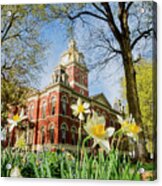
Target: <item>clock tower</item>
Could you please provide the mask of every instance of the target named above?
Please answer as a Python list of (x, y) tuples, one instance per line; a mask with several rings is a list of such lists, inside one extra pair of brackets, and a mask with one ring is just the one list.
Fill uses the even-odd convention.
[(85, 63), (84, 62), (84, 58), (83, 54), (78, 51), (75, 40), (71, 40), (69, 44), (68, 50), (65, 52), (63, 54), (61, 58), (61, 64), (65, 66), (66, 66), (66, 72), (68, 76), (68, 82), (71, 87), (77, 92), (85, 96), (88, 96), (88, 70)]

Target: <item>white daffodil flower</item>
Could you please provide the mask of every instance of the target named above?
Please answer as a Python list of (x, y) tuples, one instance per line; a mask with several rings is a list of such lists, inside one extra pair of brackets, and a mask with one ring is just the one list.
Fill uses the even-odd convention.
[(122, 133), (123, 132), (128, 132), (130, 123), (131, 122), (130, 118), (125, 119), (124, 120), (121, 116), (117, 115), (118, 120), (121, 126)]
[(115, 130), (115, 128), (111, 127), (107, 127), (109, 128), (105, 129), (106, 121), (104, 117), (102, 116), (98, 116), (96, 112), (94, 110), (93, 113), (92, 117), (89, 116), (87, 120), (87, 122), (84, 128), (89, 135), (90, 136), (94, 139), (94, 142), (93, 147), (94, 147), (98, 144), (108, 153), (110, 150), (110, 145), (108, 139), (109, 138), (112, 136)]
[(16, 127), (18, 124), (18, 123), (26, 119), (27, 119), (27, 115), (24, 115), (24, 109), (22, 109), (20, 115), (16, 114), (17, 115), (14, 115), (12, 119), (7, 119), (7, 120), (10, 125), (9, 132), (11, 132), (15, 126)]
[(132, 138), (136, 141), (138, 138), (138, 133), (140, 133), (142, 129), (136, 124), (134, 118), (133, 120), (132, 115), (128, 118), (124, 120), (123, 119), (122, 117), (118, 115), (117, 117), (119, 122), (120, 123), (122, 132), (126, 134), (127, 136)]
[(82, 101), (80, 97), (77, 101), (77, 104), (75, 104), (71, 105), (71, 108), (73, 111), (74, 116), (79, 116), (77, 117), (81, 120), (84, 120), (85, 119), (84, 114), (86, 114), (90, 113), (90, 108), (89, 110), (90, 104), (85, 102), (86, 103), (82, 103)]

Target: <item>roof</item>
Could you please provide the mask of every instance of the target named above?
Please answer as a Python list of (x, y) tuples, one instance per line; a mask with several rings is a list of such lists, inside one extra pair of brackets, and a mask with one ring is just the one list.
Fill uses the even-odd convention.
[(95, 95), (90, 97), (92, 99), (98, 102), (103, 104), (104, 105), (109, 108), (112, 108), (111, 104), (109, 102), (103, 93), (100, 93)]

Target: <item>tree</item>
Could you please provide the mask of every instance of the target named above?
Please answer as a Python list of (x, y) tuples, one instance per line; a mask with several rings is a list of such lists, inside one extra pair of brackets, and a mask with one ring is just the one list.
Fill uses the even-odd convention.
[[(137, 51), (137, 46), (140, 42), (144, 40), (149, 40), (153, 35), (156, 35), (155, 30), (153, 30), (153, 16), (152, 11), (154, 7), (155, 10), (155, 4), (152, 2), (127, 2), (111, 3), (105, 2), (100, 3), (82, 4), (74, 4), (58, 5), (57, 10), (53, 15), (52, 11), (56, 9), (56, 7), (50, 7), (51, 12), (50, 16), (58, 17), (63, 18), (67, 18), (72, 21), (73, 27), (76, 20), (80, 19), (83, 24), (85, 23), (92, 24), (94, 20), (96, 25), (97, 22), (100, 30), (101, 30), (101, 22), (105, 25), (107, 25), (107, 30), (106, 34), (103, 32), (107, 50), (108, 55), (98, 64), (102, 65), (107, 63), (118, 55), (121, 57), (124, 69), (126, 81), (126, 92), (128, 104), (129, 111), (133, 116), (138, 124), (142, 126), (142, 119), (139, 101), (137, 89), (136, 76), (136, 72), (134, 66), (134, 62), (137, 62), (139, 60), (134, 58), (134, 52)], [(139, 158), (144, 158), (145, 154), (145, 147), (143, 137), (143, 133), (142, 131), (139, 146)]]
[[(137, 84), (137, 89), (139, 97), (140, 102), (140, 106), (142, 117), (142, 119), (143, 123), (142, 123), (144, 131), (144, 138), (147, 143), (147, 144), (153, 141), (153, 133), (154, 129), (153, 120), (153, 88), (152, 84), (153, 78), (153, 66), (151, 62), (147, 62), (144, 60), (140, 60), (140, 62), (139, 63), (135, 65), (136, 74)], [(124, 77), (121, 82), (122, 89), (123, 95), (122, 93), (124, 100), (126, 97), (125, 85), (126, 83)]]
[(43, 51), (46, 46), (43, 42), (39, 37), (41, 25), (43, 24), (43, 21), (39, 18), (41, 14), (35, 13), (36, 11), (41, 10), (41, 5), (36, 6), (34, 5), (2, 5), (1, 8), (2, 15), (1, 16), (2, 21), (1, 22), (1, 72), (2, 88), (1, 86), (2, 92), (2, 116), (6, 115), (7, 107), (7, 103), (13, 104), (17, 103), (18, 104), (22, 104), (29, 89), (28, 90), (27, 86), (32, 86), (38, 80), (41, 69), (42, 71), (42, 67)]

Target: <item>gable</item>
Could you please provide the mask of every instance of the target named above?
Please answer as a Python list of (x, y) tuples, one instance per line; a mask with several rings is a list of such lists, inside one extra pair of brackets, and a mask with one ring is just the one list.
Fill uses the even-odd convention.
[(107, 99), (102, 92), (101, 94), (99, 94), (91, 97), (94, 99), (94, 100), (106, 106), (107, 107), (111, 108), (111, 104), (109, 103)]

